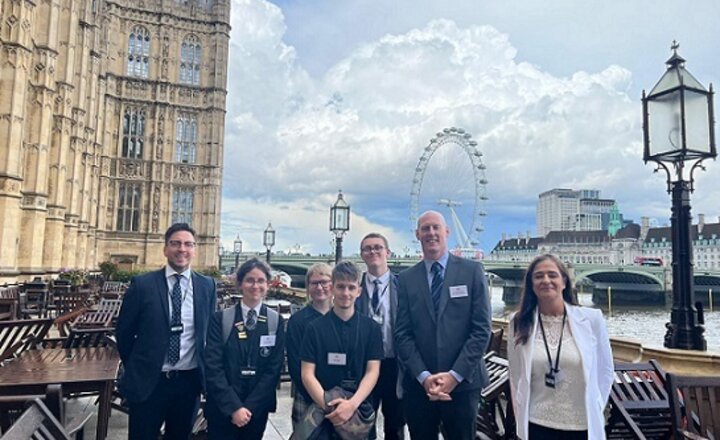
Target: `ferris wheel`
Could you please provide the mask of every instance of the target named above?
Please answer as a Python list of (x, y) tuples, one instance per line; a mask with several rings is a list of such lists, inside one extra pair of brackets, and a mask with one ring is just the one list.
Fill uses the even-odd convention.
[(480, 243), (480, 234), (484, 230), (483, 221), (486, 215), (485, 204), (487, 200), (485, 171), (486, 167), (481, 159), (483, 155), (471, 135), (461, 128), (452, 127), (444, 129), (433, 137), (425, 148), (419, 160), (414, 173), (411, 192), (410, 221), (412, 231), (416, 229), (417, 220), (420, 213), (432, 209), (437, 210), (439, 205), (449, 208), (455, 247), (465, 249), (475, 249)]

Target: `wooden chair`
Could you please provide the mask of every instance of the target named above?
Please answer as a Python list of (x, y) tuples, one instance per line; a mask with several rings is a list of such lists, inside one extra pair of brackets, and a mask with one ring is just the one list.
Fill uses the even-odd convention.
[(670, 416), (670, 406), (667, 393), (665, 389), (665, 373), (659, 364), (654, 359), (646, 363), (614, 363), (615, 378), (610, 395), (610, 417), (606, 426), (606, 435), (608, 439), (671, 439), (672, 431)]
[(498, 356), (493, 352), (485, 354), (484, 360), (489, 379), (488, 384), (481, 391), (481, 396), (476, 419), (476, 439), (513, 439), (515, 435), (515, 422), (512, 407), (508, 366), (508, 361)]
[(499, 354), (501, 345), (504, 332), (504, 328), (499, 328), (491, 331), (490, 339), (488, 345), (488, 349), (487, 347), (486, 353), (494, 352)]
[(48, 287), (45, 284), (39, 283), (37, 284), (27, 284), (20, 296), (20, 314), (22, 318), (27, 319), (32, 316), (36, 316), (39, 318), (47, 317), (50, 294)]
[(66, 338), (47, 338), (42, 341), (42, 348), (66, 348), (64, 349), (75, 348), (104, 347), (116, 347), (116, 343), (112, 337), (114, 333), (115, 328), (93, 328), (89, 329), (72, 329)]
[(63, 289), (53, 291), (53, 299), (55, 314), (56, 317), (61, 316), (87, 306), (89, 297), (91, 291), (88, 289), (73, 290), (64, 288), (67, 286), (57, 286)]
[(19, 299), (19, 286), (6, 286), (4, 287), (0, 287), (0, 320), (13, 320), (18, 319)]
[(2, 436), (0, 440), (26, 440), (30, 439), (45, 440), (71, 440), (70, 435), (58, 420), (40, 399), (35, 398), (31, 405)]
[(24, 320), (0, 321), (0, 362), (19, 356), (24, 351), (34, 346), (44, 339), (53, 323), (53, 319), (38, 319), (34, 320)]
[(76, 329), (103, 328), (113, 327), (118, 317), (122, 303), (122, 299), (115, 299), (101, 298), (96, 310), (86, 310), (75, 319), (72, 324), (72, 327)]
[(667, 377), (666, 386), (670, 401), (672, 428), (676, 439), (707, 440), (720, 440), (720, 377), (682, 376), (668, 373)]

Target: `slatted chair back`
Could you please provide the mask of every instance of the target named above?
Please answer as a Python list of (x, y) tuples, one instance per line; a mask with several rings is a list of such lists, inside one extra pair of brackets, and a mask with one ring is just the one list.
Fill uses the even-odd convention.
[(504, 332), (504, 328), (500, 328), (496, 329), (493, 329), (491, 332), (490, 338), (486, 352), (487, 353), (493, 352), (498, 353), (500, 352), (500, 349)]
[(72, 327), (76, 329), (103, 328), (112, 327), (115, 325), (122, 303), (122, 299), (115, 299), (101, 298), (96, 311), (88, 310), (78, 316), (72, 324)]
[(483, 357), (488, 376), (489, 382), (481, 391), (481, 396), (476, 419), (476, 437), (481, 437), (493, 439), (512, 439), (515, 435), (515, 423), (513, 414), (509, 380), (508, 361), (498, 356), (493, 352), (489, 352)]
[(63, 422), (65, 419), (64, 404), (61, 385), (57, 384), (47, 385), (45, 394), (15, 395), (0, 396), (0, 432), (6, 432), (9, 428), (22, 414), (27, 407), (29, 402), (31, 402), (35, 399), (41, 399), (58, 421)]
[(665, 389), (665, 372), (655, 360), (643, 363), (615, 363), (614, 370), (614, 381), (611, 389), (610, 398), (611, 411), (609, 420), (606, 426), (606, 436), (610, 439), (669, 439), (671, 435), (670, 406), (667, 393)]
[(32, 316), (36, 316), (39, 318), (43, 318), (47, 316), (48, 307), (49, 303), (50, 293), (46, 285), (28, 285), (20, 296), (20, 313), (24, 319)]
[(8, 286), (0, 287), (0, 320), (14, 320), (18, 318), (19, 298), (20, 291), (18, 286), (14, 285), (15, 286)]
[(63, 289), (58, 291), (53, 291), (53, 300), (55, 307), (56, 318), (57, 317), (67, 314), (87, 305), (91, 291), (88, 289), (83, 289), (75, 291), (71, 289), (69, 291), (62, 285)]
[(53, 414), (41, 400), (36, 398), (32, 404), (0, 438), (0, 440), (72, 440), (61, 423)]
[(122, 297), (127, 288), (127, 284), (123, 282), (115, 281), (105, 281), (100, 292), (100, 296), (103, 298), (114, 299), (118, 299)]
[(37, 344), (44, 339), (53, 323), (53, 319), (38, 319), (34, 320), (24, 320), (0, 321), (0, 362), (16, 357), (29, 348)]
[(670, 373), (667, 376), (666, 386), (670, 401), (672, 416), (672, 424), (676, 439), (699, 439), (720, 440), (720, 377), (681, 376)]

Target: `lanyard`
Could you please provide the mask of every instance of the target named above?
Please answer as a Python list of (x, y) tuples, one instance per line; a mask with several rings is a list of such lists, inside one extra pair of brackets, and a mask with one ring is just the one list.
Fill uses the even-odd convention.
[(564, 329), (566, 318), (566, 309), (564, 309), (560, 338), (556, 354), (554, 368), (552, 361), (550, 352), (541, 316), (538, 308), (538, 318), (541, 331), (544, 343), (550, 369), (550, 373), (557, 372), (559, 371), (559, 359), (561, 351)]

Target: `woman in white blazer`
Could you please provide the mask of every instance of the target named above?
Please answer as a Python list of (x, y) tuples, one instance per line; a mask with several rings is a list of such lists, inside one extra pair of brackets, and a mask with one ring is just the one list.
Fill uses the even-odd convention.
[(608, 334), (601, 311), (578, 306), (568, 272), (562, 262), (554, 256), (547, 254), (535, 258), (528, 267), (519, 309), (511, 318), (508, 328), (508, 355), (512, 397), (518, 437), (524, 440), (605, 439), (604, 412), (613, 379), (613, 361)]

